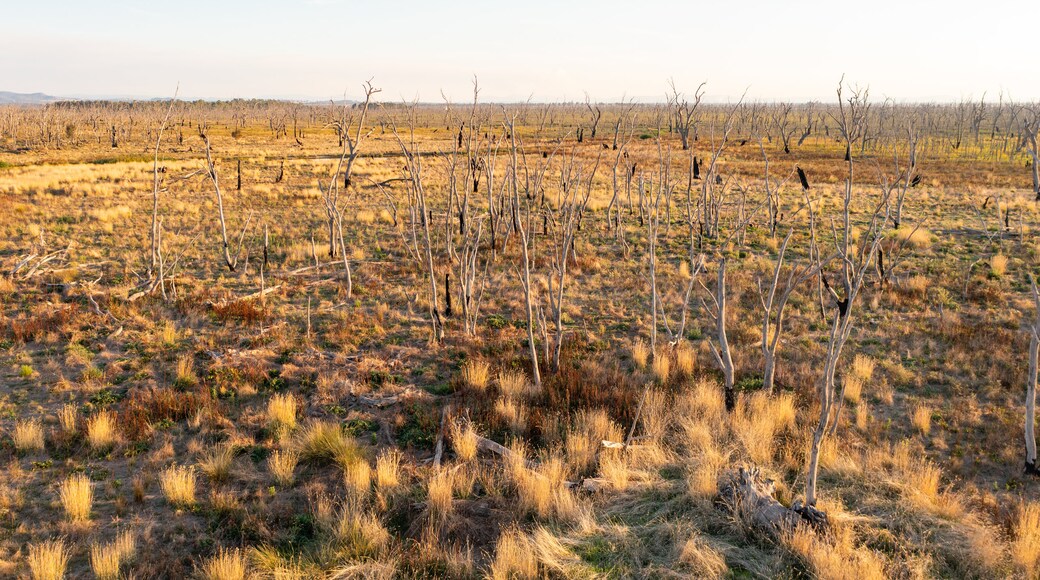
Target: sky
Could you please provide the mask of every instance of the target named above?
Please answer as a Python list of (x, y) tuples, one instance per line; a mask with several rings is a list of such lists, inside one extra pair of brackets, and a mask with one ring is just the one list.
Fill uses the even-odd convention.
[(381, 100), (462, 101), (471, 101), (474, 74), (479, 80), (482, 101), (583, 101), (616, 102), (624, 98), (646, 101), (663, 101), (671, 78), (680, 91), (691, 93), (704, 81), (707, 101), (727, 102), (746, 92), (749, 99), (768, 101), (832, 100), (842, 74), (850, 85), (869, 86), (872, 98), (905, 102), (997, 98), (1002, 93), (1017, 101), (1040, 100), (1040, 53), (1034, 33), (1040, 18), (1040, 2), (1033, 0), (944, 1), (894, 0), (683, 1), (679, 0), (526, 0), (518, 3), (495, 0), (182, 0), (166, 2), (123, 0), (3, 0), (0, 10), (0, 91), (39, 92), (65, 97), (159, 98), (171, 96), (178, 85), (181, 99), (276, 98), (307, 100), (357, 99), (365, 79), (382, 89)]

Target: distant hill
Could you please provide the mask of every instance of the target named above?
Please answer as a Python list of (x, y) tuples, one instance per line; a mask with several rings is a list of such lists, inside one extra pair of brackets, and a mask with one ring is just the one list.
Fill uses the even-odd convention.
[(41, 104), (58, 101), (60, 98), (40, 93), (33, 93), (29, 94), (0, 91), (0, 104), (24, 104), (28, 105), (37, 104)]

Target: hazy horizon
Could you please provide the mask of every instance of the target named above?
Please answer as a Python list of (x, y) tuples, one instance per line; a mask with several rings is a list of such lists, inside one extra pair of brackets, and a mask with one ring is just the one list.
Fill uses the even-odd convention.
[(409, 1), (379, 4), (347, 0), (186, 2), (165, 6), (143, 6), (129, 0), (87, 4), (63, 0), (10, 5), (4, 15), (12, 31), (0, 40), (0, 90), (75, 98), (169, 98), (179, 83), (181, 99), (265, 98), (310, 101), (359, 98), (361, 82), (373, 78), (383, 101), (442, 102), (441, 92), (454, 102), (470, 101), (473, 75), (480, 79), (482, 100), (492, 102), (550, 102), (591, 100), (603, 102), (663, 100), (670, 78), (687, 94), (706, 81), (705, 102), (733, 101), (746, 90), (750, 101), (831, 101), (839, 79), (870, 88), (873, 97), (901, 102), (947, 102), (1003, 96), (1019, 101), (1040, 99), (1040, 78), (1026, 73), (1020, 59), (1031, 51), (1027, 34), (1000, 35), (1000, 43), (990, 40), (1013, 21), (1038, 10), (1026, 2), (995, 0), (981, 13), (965, 2), (948, 3), (942, 9), (882, 0), (861, 11), (808, 0), (779, 5), (763, 0), (751, 0), (738, 7), (649, 0), (634, 6), (614, 0), (553, 5), (546, 0), (534, 0), (519, 8), (462, 1), (444, 7)]

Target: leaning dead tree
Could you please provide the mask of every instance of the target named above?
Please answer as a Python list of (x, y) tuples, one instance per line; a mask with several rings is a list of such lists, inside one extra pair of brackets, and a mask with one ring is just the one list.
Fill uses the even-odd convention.
[(1031, 162), (1032, 182), (1035, 199), (1040, 202), (1040, 147), (1038, 147), (1038, 134), (1040, 134), (1040, 105), (1025, 113), (1022, 125), (1022, 139), (1023, 143), (1031, 157)]
[(1026, 448), (1025, 469), (1026, 474), (1040, 476), (1036, 463), (1037, 457), (1037, 449), (1035, 433), (1035, 416), (1038, 363), (1040, 356), (1040, 294), (1034, 277), (1030, 275), (1031, 290), (1036, 317), (1030, 326), (1029, 369), (1026, 384), (1025, 414), (1024, 431)]
[[(343, 105), (341, 116), (334, 124), (341, 143), (341, 152), (328, 184), (324, 186), (319, 182), (323, 205), (326, 214), (329, 239), (329, 257), (334, 258), (337, 254), (337, 244), (341, 253), (347, 286), (346, 291), (348, 299), (352, 294), (352, 272), (346, 247), (343, 226), (343, 209), (341, 205), (341, 192), (345, 192), (353, 185), (352, 180), (354, 165), (360, 154), (360, 145), (371, 132), (365, 133), (365, 123), (373, 96), (381, 90), (373, 86), (370, 80), (363, 84), (365, 99), (359, 110), (352, 108), (347, 104)], [(340, 185), (340, 176), (342, 176), (342, 189)]]
[[(862, 229), (856, 243), (852, 217), (852, 196), (854, 173), (854, 160), (850, 154), (846, 160), (847, 168), (842, 215), (842, 226), (840, 230), (832, 223), (836, 259), (840, 265), (838, 273), (840, 293), (827, 280), (827, 273), (822, 273), (824, 284), (832, 299), (831, 327), (821, 381), (818, 392), (820, 399), (820, 415), (812, 436), (804, 502), (798, 501), (795, 507), (811, 520), (826, 520), (825, 516), (815, 508), (817, 497), (816, 491), (820, 453), (825, 437), (835, 433), (840, 415), (844, 386), (839, 392), (836, 382), (836, 375), (843, 350), (854, 325), (857, 300), (863, 288), (873, 259), (884, 237), (884, 228), (888, 218), (885, 211), (889, 204), (888, 195), (883, 193)], [(835, 119), (848, 153), (862, 136), (868, 105), (868, 90), (856, 88), (847, 99), (843, 98), (844, 78), (837, 89), (839, 109)]]
[(907, 136), (908, 160), (905, 169), (900, 170), (898, 155), (894, 155), (894, 162), (898, 177), (895, 187), (896, 191), (894, 212), (892, 218), (894, 227), (899, 228), (901, 224), (904, 202), (909, 189), (916, 187), (920, 182), (920, 177), (917, 172), (917, 159), (918, 133), (912, 120), (907, 127)]
[(150, 265), (148, 274), (149, 278), (154, 278), (156, 272), (162, 272), (156, 268), (159, 260), (159, 201), (161, 193), (165, 192), (164, 181), (167, 168), (159, 166), (159, 156), (163, 134), (166, 128), (179, 92), (179, 86), (177, 87), (164, 116), (157, 132), (153, 160), (152, 216), (151, 220), (150, 241), (151, 248)]
[(679, 92), (673, 79), (669, 83), (672, 95), (668, 95), (668, 103), (672, 110), (672, 126), (679, 135), (683, 150), (688, 150), (690, 146), (690, 131), (694, 132), (694, 140), (696, 140), (696, 111), (703, 97), (705, 82), (701, 82), (694, 94), (693, 100), (691, 104), (684, 94)]
[(204, 141), (206, 157), (206, 172), (213, 186), (217, 200), (218, 216), (222, 240), (222, 248), (224, 261), (230, 272), (235, 272), (243, 245), (245, 234), (252, 216), (251, 212), (242, 227), (236, 250), (232, 257), (227, 229), (224, 207), (223, 196), (215, 163), (212, 154), (210, 140), (205, 133), (201, 131), (200, 136)]
[(586, 178), (580, 167), (570, 172), (563, 180), (563, 189), (558, 199), (556, 209), (545, 206), (549, 257), (549, 272), (547, 276), (549, 305), (555, 331), (552, 356), (552, 368), (555, 373), (559, 371), (563, 343), (565, 332), (563, 321), (565, 290), (568, 279), (568, 262), (572, 261), (576, 252), (575, 247), (581, 219), (586, 209), (599, 163), (598, 159)]
[(724, 377), (724, 390), (725, 404), (727, 411), (732, 412), (736, 406), (734, 374), (734, 367), (726, 327), (726, 320), (728, 303), (727, 299), (726, 258), (721, 256), (717, 264), (717, 272), (715, 290), (711, 291), (701, 282), (702, 287), (706, 290), (713, 301), (710, 305), (702, 299), (702, 306), (715, 326), (715, 341), (708, 340), (711, 352)]
[(414, 103), (408, 108), (409, 120), (408, 142), (399, 133), (396, 121), (391, 116), (390, 123), (405, 162), (404, 170), (410, 186), (411, 194), (422, 230), (424, 264), (430, 288), (429, 307), (433, 339), (440, 343), (444, 337), (444, 329), (439, 307), (436, 271), (433, 256), (433, 248), (430, 231), (431, 212), (428, 207), (423, 174), (423, 158), (419, 151), (415, 133), (415, 113), (416, 107)]
[(590, 138), (594, 139), (596, 138), (597, 130), (599, 124), (603, 113), (601, 106), (597, 103), (594, 104), (590, 102), (590, 98), (587, 92), (585, 94), (585, 106), (588, 112), (590, 119), (590, 125), (591, 133)]
[[(516, 120), (515, 115), (506, 115), (503, 124), (508, 136), (510, 151), (507, 180), (512, 199), (511, 204), (512, 224), (520, 240), (521, 252), (521, 268), (518, 276), (523, 286), (532, 382), (537, 387), (541, 387), (541, 380), (535, 336), (535, 321), (531, 266), (532, 266), (531, 246), (531, 204), (532, 192), (528, 180), (523, 202), (520, 195), (519, 154), (521, 145), (518, 141), (516, 131)], [(527, 211), (521, 214), (522, 207)], [(524, 173), (529, 176), (529, 172)]]
[(779, 249), (773, 274), (768, 286), (763, 286), (762, 281), (758, 280), (758, 287), (763, 313), (761, 348), (764, 360), (763, 379), (763, 389), (770, 394), (774, 391), (776, 355), (783, 329), (786, 308), (793, 291), (805, 281), (816, 275), (822, 262), (818, 262), (814, 265), (790, 266), (785, 277), (781, 275), (788, 246), (793, 234), (793, 229), (784, 239)]

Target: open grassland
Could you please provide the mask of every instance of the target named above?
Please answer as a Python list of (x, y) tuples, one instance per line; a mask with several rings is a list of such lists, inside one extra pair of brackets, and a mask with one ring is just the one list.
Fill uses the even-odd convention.
[[(373, 108), (362, 133), (363, 147), (340, 199), (344, 251), (335, 251), (324, 199), (343, 149), (334, 126), (339, 108), (268, 103), (176, 105), (157, 153), (162, 179), (154, 215), (161, 221), (162, 287), (149, 286), (156, 140), (166, 104), (131, 109), (0, 108), (0, 576), (133, 578), (356, 577), (688, 577), (955, 578), (1034, 577), (1040, 570), (1040, 482), (1023, 472), (1023, 409), (1033, 308), (1028, 274), (1037, 271), (1040, 205), (1033, 201), (1027, 155), (995, 129), (973, 136), (937, 122), (917, 148), (920, 183), (908, 191), (901, 226), (883, 228), (889, 272), (869, 275), (837, 379), (844, 399), (833, 435), (821, 446), (818, 507), (829, 515), (827, 530), (803, 526), (772, 535), (755, 526), (753, 515), (720, 501), (720, 483), (737, 467), (755, 466), (776, 483), (775, 496), (786, 507), (803, 495), (831, 311), (816, 278), (798, 286), (789, 298), (772, 395), (762, 389), (762, 286), (772, 279), (779, 247), (790, 230), (789, 264), (809, 263), (812, 214), (821, 248), (833, 247), (840, 225), (847, 168), (833, 119), (822, 116), (813, 133), (785, 154), (772, 125), (743, 111), (718, 162), (721, 233), (697, 244), (706, 270), (691, 269), (691, 243), (702, 187), (660, 107), (609, 108), (593, 138), (582, 107), (402, 107)], [(896, 121), (881, 121), (874, 142), (853, 150), (852, 236), (866, 235), (883, 174), (906, 157)], [(735, 375), (736, 407), (724, 407), (722, 377), (709, 345), (716, 331), (709, 312), (719, 256), (728, 260), (725, 320)], [(567, 188), (589, 193), (566, 262), (565, 298), (556, 321), (553, 238), (565, 216)], [(704, 108), (692, 154), (701, 165), (721, 143), (725, 107)], [(540, 382), (532, 375), (520, 229), (529, 235)], [(469, 329), (458, 271), (468, 252), (475, 252), (482, 297)], [(540, 169), (544, 177), (512, 219), (510, 186)], [(765, 158), (778, 196), (778, 227), (772, 232), (764, 200)], [(199, 124), (210, 141), (224, 198), (216, 200)], [(222, 207), (236, 268), (225, 266), (218, 213)], [(416, 202), (414, 153), (421, 153), (425, 200)], [(671, 343), (688, 288), (693, 288), (684, 332)], [(652, 222), (657, 299), (648, 290)], [(563, 337), (557, 369), (552, 364), (557, 327)], [(812, 182), (803, 193), (795, 166)], [(432, 299), (443, 336), (431, 324)], [(472, 224), (458, 223), (463, 202)], [(926, 109), (895, 112), (930, 118)], [(664, 182), (669, 194), (649, 201)], [(352, 267), (348, 290), (343, 253)]]

